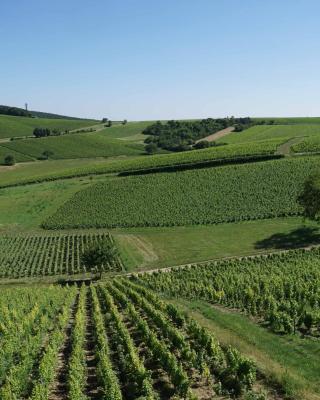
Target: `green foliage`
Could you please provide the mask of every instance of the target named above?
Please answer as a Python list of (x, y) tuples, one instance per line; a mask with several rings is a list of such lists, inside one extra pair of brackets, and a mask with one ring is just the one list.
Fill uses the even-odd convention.
[(44, 222), (43, 226), (50, 229), (90, 227), (162, 226), (208, 224), (295, 215), (303, 212), (296, 200), (306, 178), (319, 167), (319, 159), (312, 157), (310, 158), (281, 160), (187, 171), (175, 173), (163, 173), (110, 179), (78, 192), (53, 215)]
[[(75, 290), (71, 288), (62, 289), (58, 287), (36, 288), (26, 288), (13, 288), (1, 289), (0, 304), (0, 326), (1, 336), (0, 359), (0, 379), (1, 385), (0, 398), (8, 400), (28, 398), (33, 387), (33, 399), (39, 399), (38, 384), (41, 382), (41, 398), (46, 400), (48, 393), (48, 387), (53, 379), (53, 371), (48, 362), (53, 361), (55, 366), (57, 359), (59, 345), (63, 339), (61, 332), (65, 327), (68, 312), (75, 295)], [(44, 353), (43, 348), (45, 336), (49, 338)], [(40, 381), (36, 377), (34, 382), (29, 378), (34, 372)]]
[(235, 260), (212, 263), (205, 265), (194, 265), (190, 268), (175, 269), (169, 272), (141, 276), (141, 280), (153, 289), (175, 297), (185, 297), (191, 299), (200, 299), (213, 303), (219, 303), (232, 308), (236, 308), (264, 320), (274, 332), (292, 334), (298, 331), (320, 336), (320, 295), (319, 291), (320, 275), (318, 264), (320, 249), (315, 249), (309, 251), (299, 250), (291, 251), (285, 254), (264, 256), (239, 261)]
[(150, 143), (145, 146), (146, 153), (147, 152), (149, 154), (155, 154), (158, 150), (158, 148), (156, 144), (154, 143)]
[(34, 129), (33, 134), (36, 138), (45, 137), (50, 136), (51, 134), (51, 133), (50, 129), (46, 128), (38, 128), (38, 127)]
[(249, 126), (251, 122), (250, 118), (236, 118), (233, 117), (227, 118), (214, 119), (210, 118), (201, 120), (187, 121), (169, 121), (165, 123), (157, 122), (144, 129), (143, 133), (146, 135), (150, 135), (144, 142), (148, 144), (154, 143), (153, 144), (160, 148), (173, 151), (184, 151), (189, 149), (194, 144), (196, 140), (203, 138), (235, 124), (243, 126)]
[(21, 153), (11, 150), (10, 150), (5, 147), (0, 146), (0, 164), (7, 165), (11, 165), (6, 163), (6, 159), (9, 155), (13, 157), (15, 161), (15, 162), (19, 163), (20, 162), (24, 162), (33, 161), (33, 158), (30, 157)]
[(77, 312), (75, 316), (75, 323), (71, 337), (71, 353), (68, 368), (68, 376), (69, 398), (71, 400), (86, 400), (89, 398), (84, 394), (86, 382), (86, 369), (84, 348), (85, 342), (85, 312), (86, 290), (85, 286), (82, 286), (79, 296)]
[(6, 115), (22, 117), (31, 117), (31, 113), (21, 108), (13, 107), (8, 106), (0, 105), (0, 115)]
[(49, 150), (45, 150), (42, 154), (42, 155), (45, 159), (49, 159), (50, 156), (51, 158), (54, 154), (53, 151)]
[(304, 186), (302, 191), (298, 197), (298, 201), (304, 210), (304, 216), (311, 219), (316, 219), (320, 211), (320, 178), (318, 174), (316, 174), (311, 176), (305, 181)]
[(292, 151), (296, 153), (315, 153), (320, 152), (320, 135), (316, 136), (312, 136), (304, 139), (300, 142), (295, 144), (291, 147)]
[(13, 155), (7, 155), (4, 160), (4, 164), (10, 166), (16, 165), (15, 164), (15, 159)]
[(101, 273), (107, 268), (111, 265), (113, 265), (119, 257), (119, 253), (110, 236), (110, 240), (99, 241), (95, 243), (91, 244), (85, 249), (81, 255), (81, 261), (84, 266), (89, 270), (93, 270), (95, 269)]

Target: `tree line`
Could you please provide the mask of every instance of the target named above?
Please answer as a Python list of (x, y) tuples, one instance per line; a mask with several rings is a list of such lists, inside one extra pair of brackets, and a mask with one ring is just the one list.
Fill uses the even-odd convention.
[(226, 117), (228, 118), (220, 118), (216, 119), (210, 118), (192, 121), (182, 121), (172, 120), (163, 123), (158, 121), (144, 129), (143, 134), (148, 135), (145, 141), (147, 153), (153, 153), (161, 149), (172, 151), (181, 151), (190, 150), (193, 148), (201, 148), (208, 147), (213, 144), (205, 141), (196, 143), (198, 140), (231, 126), (235, 126), (235, 131), (241, 131), (246, 128), (251, 126), (255, 123), (248, 117), (242, 118)]
[(2, 105), (0, 105), (0, 114), (3, 115), (17, 116), (28, 117), (32, 118), (32, 114), (26, 110), (25, 110), (21, 108), (13, 107)]

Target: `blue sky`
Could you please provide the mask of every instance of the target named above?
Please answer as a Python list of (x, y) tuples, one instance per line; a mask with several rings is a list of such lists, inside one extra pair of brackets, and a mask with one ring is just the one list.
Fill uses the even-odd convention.
[(22, 106), (27, 101), (32, 109), (76, 116), (134, 120), (153, 119), (213, 117), (230, 115), (243, 116), (320, 116), (320, 0), (122, 0), (54, 0), (12, 0), (1, 4), (0, 13), (1, 54), (0, 63), (0, 104)]

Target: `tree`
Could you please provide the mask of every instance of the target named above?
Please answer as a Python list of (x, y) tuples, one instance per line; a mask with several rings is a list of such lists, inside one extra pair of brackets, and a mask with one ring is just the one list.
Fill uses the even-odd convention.
[(320, 175), (313, 175), (308, 178), (304, 184), (303, 192), (298, 196), (298, 202), (304, 209), (304, 215), (305, 217), (313, 220), (316, 219), (320, 211)]
[(154, 143), (150, 143), (145, 146), (146, 153), (147, 152), (149, 154), (155, 154), (158, 150), (158, 148), (156, 144)]
[(45, 128), (35, 128), (33, 132), (33, 135), (38, 138), (43, 137), (50, 136), (51, 132), (49, 129)]
[(208, 141), (206, 140), (202, 140), (198, 142), (193, 146), (196, 149), (200, 149), (207, 148), (211, 146), (211, 143)]
[(128, 124), (127, 123), (127, 120), (125, 118), (122, 123), (124, 125)]
[(44, 150), (42, 154), (43, 158), (48, 159), (54, 155), (53, 151), (49, 150)]
[(15, 159), (13, 155), (7, 155), (4, 160), (5, 165), (10, 166), (16, 165), (15, 164)]
[(101, 280), (103, 271), (105, 266), (112, 264), (118, 255), (118, 250), (114, 244), (106, 241), (102, 241), (91, 245), (87, 247), (81, 256), (81, 261), (84, 265), (90, 269), (98, 272)]

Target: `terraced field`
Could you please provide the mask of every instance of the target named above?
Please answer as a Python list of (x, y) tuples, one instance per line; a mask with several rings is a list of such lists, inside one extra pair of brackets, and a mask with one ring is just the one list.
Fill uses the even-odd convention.
[(251, 164), (235, 165), (173, 173), (165, 173), (109, 179), (78, 192), (55, 213), (43, 223), (43, 227), (53, 229), (100, 227), (164, 226), (210, 224), (295, 215), (300, 213), (301, 209), (296, 200), (307, 177), (319, 168), (319, 157), (305, 158), (276, 160)]

